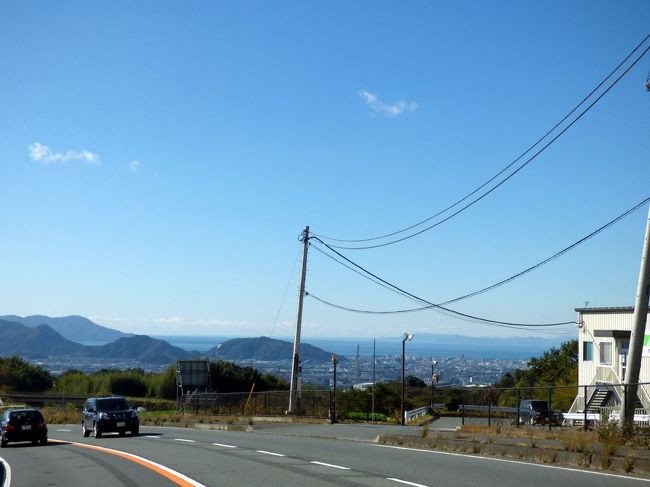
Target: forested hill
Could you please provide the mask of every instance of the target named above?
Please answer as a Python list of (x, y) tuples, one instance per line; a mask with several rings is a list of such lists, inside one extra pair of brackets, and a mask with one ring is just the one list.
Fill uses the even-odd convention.
[(40, 325), (47, 325), (66, 339), (77, 342), (109, 342), (130, 335), (95, 323), (84, 317), (75, 315), (63, 317), (52, 317), (41, 315), (35, 315), (23, 317), (12, 315), (0, 316), (0, 319), (21, 324), (28, 327), (36, 327)]
[[(276, 361), (285, 359), (291, 361), (293, 353), (293, 343), (267, 337), (258, 337), (256, 338), (240, 338), (229, 340), (221, 344), (218, 348), (214, 347), (206, 353), (208, 357), (234, 361), (245, 360)], [(302, 362), (309, 360), (323, 362), (331, 360), (332, 353), (306, 343), (301, 343), (300, 348), (300, 358)], [(342, 361), (346, 360), (343, 356), (338, 358)]]
[(179, 359), (187, 359), (201, 354), (197, 352), (189, 352), (174, 346), (162, 340), (154, 339), (145, 335), (128, 336), (102, 346), (86, 346), (66, 339), (48, 325), (42, 325), (31, 327), (15, 322), (0, 319), (0, 356), (18, 356), (31, 359), (39, 359), (47, 357), (94, 357), (100, 359), (129, 359), (146, 363), (167, 364)]

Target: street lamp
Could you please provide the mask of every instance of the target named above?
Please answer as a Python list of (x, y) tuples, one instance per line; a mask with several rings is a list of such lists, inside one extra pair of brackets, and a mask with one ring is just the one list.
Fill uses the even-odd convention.
[(403, 336), (402, 345), (402, 386), (401, 409), (401, 425), (405, 425), (405, 413), (404, 409), (405, 399), (405, 344), (407, 340), (412, 341), (414, 334), (407, 333), (405, 332)]

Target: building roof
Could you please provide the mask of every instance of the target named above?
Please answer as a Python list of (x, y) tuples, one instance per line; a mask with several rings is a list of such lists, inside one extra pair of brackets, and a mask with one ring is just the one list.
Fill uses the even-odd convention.
[[(593, 307), (575, 308), (575, 312), (586, 313), (634, 313), (634, 306), (621, 306), (619, 307)], [(650, 312), (650, 308), (648, 308), (648, 312)]]

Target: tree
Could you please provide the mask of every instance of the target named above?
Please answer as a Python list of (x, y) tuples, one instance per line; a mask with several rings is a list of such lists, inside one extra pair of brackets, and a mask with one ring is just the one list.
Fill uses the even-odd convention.
[(52, 378), (50, 373), (38, 365), (33, 365), (18, 357), (0, 358), (0, 387), (5, 388), (11, 391), (30, 392), (41, 392), (52, 388)]

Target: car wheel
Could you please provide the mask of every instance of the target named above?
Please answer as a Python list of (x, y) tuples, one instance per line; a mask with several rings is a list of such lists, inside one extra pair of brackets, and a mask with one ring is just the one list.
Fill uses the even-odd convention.
[(139, 434), (139, 430), (138, 428), (131, 430), (131, 435), (134, 436), (138, 436)]
[(7, 446), (8, 442), (5, 438), (1, 438), (3, 439), (0, 439), (0, 446), (1, 448), (5, 448)]
[(42, 446), (46, 446), (48, 443), (48, 441), (47, 436), (46, 438), (42, 438), (40, 441), (40, 442)]
[(533, 426), (535, 425), (535, 421), (534, 417), (531, 416), (530, 420), (529, 418), (529, 423), (532, 427)]
[(95, 422), (93, 425), (94, 434), (95, 438), (100, 438), (102, 434), (98, 424)]
[(88, 437), (90, 434), (90, 430), (87, 429), (85, 423), (86, 422), (82, 422), (82, 431), (83, 437)]

